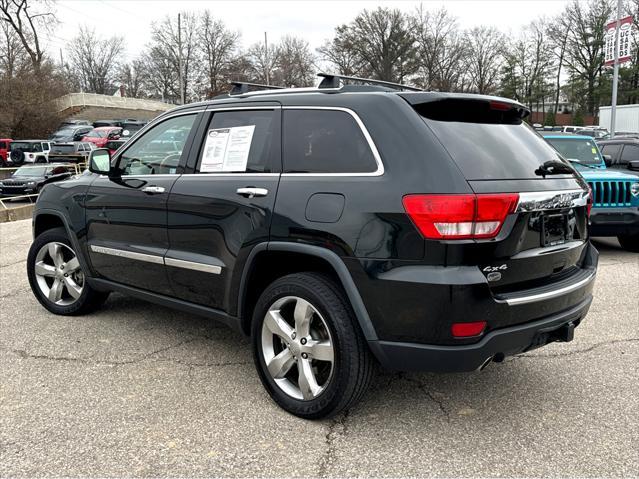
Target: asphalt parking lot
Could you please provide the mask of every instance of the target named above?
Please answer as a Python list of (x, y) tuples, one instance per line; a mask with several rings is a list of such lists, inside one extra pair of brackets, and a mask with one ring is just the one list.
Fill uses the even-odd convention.
[(586, 322), (576, 330), (574, 342), (554, 345), (490, 366), (481, 373), (448, 375), (382, 373), (360, 406), (333, 420), (310, 422), (288, 415), (269, 400), (252, 366), (249, 342), (223, 326), (198, 318), (114, 294), (103, 310), (91, 316), (68, 318), (50, 315), (31, 296), (24, 266), (31, 237), (29, 220), (0, 225), (0, 476), (341, 476), (637, 476), (639, 466), (639, 255), (622, 251), (615, 239), (597, 241), (601, 256), (594, 303)]

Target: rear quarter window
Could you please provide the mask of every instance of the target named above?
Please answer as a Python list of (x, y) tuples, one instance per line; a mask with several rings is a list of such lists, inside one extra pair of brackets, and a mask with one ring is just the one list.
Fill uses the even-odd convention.
[(335, 110), (296, 109), (283, 111), (283, 160), (284, 172), (291, 173), (370, 173), (377, 171), (377, 163), (370, 146), (355, 119), (347, 112)]

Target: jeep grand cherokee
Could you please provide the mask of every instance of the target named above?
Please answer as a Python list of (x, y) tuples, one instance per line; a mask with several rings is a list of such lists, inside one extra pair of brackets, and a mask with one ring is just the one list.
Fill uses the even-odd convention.
[(556, 341), (569, 341), (590, 307), (598, 256), (588, 237), (589, 191), (581, 176), (524, 122), (527, 107), (507, 99), (484, 96), (410, 91), (399, 85), (348, 85), (348, 78), (327, 75), (318, 88), (248, 92), (242, 84), (232, 94), (207, 102), (181, 106), (158, 117), (111, 158), (106, 150), (92, 151), (89, 174), (45, 187), (38, 201), (33, 221), (35, 239), (28, 257), (28, 277), (35, 296), (50, 312), (63, 315), (84, 314), (98, 307), (112, 290), (223, 321), (252, 338), (255, 365), (265, 388), (281, 407), (303, 418), (329, 417), (354, 404), (368, 388), (376, 362), (389, 369), (448, 372), (479, 370), (489, 363)]

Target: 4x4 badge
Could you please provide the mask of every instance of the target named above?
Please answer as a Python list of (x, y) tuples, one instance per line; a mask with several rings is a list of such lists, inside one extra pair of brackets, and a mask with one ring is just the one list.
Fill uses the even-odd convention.
[(507, 269), (507, 265), (505, 264), (503, 264), (499, 266), (488, 266), (482, 269), (484, 270), (481, 271), (486, 272), (494, 272)]

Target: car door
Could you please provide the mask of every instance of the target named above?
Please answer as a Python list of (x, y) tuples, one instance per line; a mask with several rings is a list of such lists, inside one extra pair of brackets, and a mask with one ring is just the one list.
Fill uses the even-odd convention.
[[(86, 202), (87, 252), (94, 270), (102, 278), (123, 284), (163, 294), (172, 294), (166, 275), (163, 258), (168, 248), (167, 219), (167, 200), (170, 192), (179, 175), (195, 132), (200, 112), (181, 112), (159, 121), (114, 158), (111, 162), (118, 174), (96, 178), (89, 188)], [(172, 141), (165, 141), (170, 137)]]
[(228, 107), (209, 112), (200, 127), (198, 148), (193, 147), (187, 166), (189, 173), (183, 175), (176, 181), (168, 201), (169, 249), (166, 254), (167, 272), (175, 295), (184, 300), (233, 313), (235, 305), (231, 291), (239, 282), (242, 265), (254, 245), (268, 240), (271, 217), (280, 175), (280, 106), (272, 103), (262, 103), (235, 109)]

